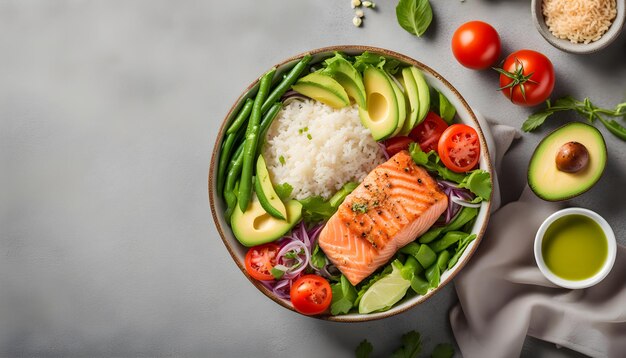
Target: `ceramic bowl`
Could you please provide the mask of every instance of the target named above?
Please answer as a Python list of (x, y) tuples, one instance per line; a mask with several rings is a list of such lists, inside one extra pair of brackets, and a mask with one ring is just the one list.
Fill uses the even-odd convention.
[[(574, 207), (576, 208), (569, 208), (558, 211), (549, 216), (542, 224), (537, 232), (534, 243), (534, 251), (535, 259), (540, 270), (547, 279), (558, 286), (571, 289), (580, 289), (590, 287), (602, 281), (608, 275), (612, 268), (616, 259), (617, 247), (615, 235), (607, 221), (601, 216), (595, 212), (587, 209)], [(542, 242), (547, 229), (558, 219), (570, 215), (582, 215), (590, 218), (600, 225), (605, 235), (608, 245), (608, 252), (606, 261), (600, 270), (592, 277), (582, 280), (574, 281), (564, 279), (555, 275), (547, 266), (544, 260), (542, 252)]]
[[(295, 311), (289, 300), (284, 300), (277, 297), (257, 280), (251, 278), (246, 272), (244, 264), (244, 258), (248, 248), (241, 245), (234, 236), (224, 217), (225, 205), (221, 195), (217, 193), (216, 184), (217, 165), (223, 138), (227, 128), (247, 98), (254, 96), (258, 87), (258, 80), (254, 80), (235, 102), (223, 121), (215, 142), (210, 163), (208, 187), (211, 212), (218, 232), (232, 258), (243, 274), (265, 295), (283, 307), (290, 310)], [(480, 168), (490, 172), (493, 179), (492, 164), (485, 138), (477, 117), (460, 93), (445, 79), (431, 68), (405, 55), (379, 48), (363, 46), (335, 46), (308, 51), (312, 56), (312, 64), (318, 63), (329, 57), (333, 56), (335, 51), (339, 51), (349, 55), (357, 55), (366, 51), (397, 59), (406, 64), (412, 65), (421, 69), (429, 85), (444, 94), (456, 108), (458, 117), (462, 122), (475, 128), (479, 134), (481, 146), (480, 163)], [(471, 232), (478, 236), (467, 248), (457, 264), (442, 275), (439, 287), (430, 291), (424, 296), (419, 295), (404, 299), (388, 311), (368, 314), (322, 315), (312, 317), (335, 321), (350, 322), (366, 321), (388, 317), (401, 313), (424, 302), (441, 290), (466, 264), (477, 248), (486, 229), (490, 213), (491, 201), (487, 201), (482, 204)], [(276, 64), (277, 71), (275, 75), (278, 79), (296, 64), (304, 53)]]
[(619, 37), (621, 31), (626, 19), (626, 0), (616, 0), (617, 15), (607, 32), (603, 34), (599, 40), (586, 44), (582, 43), (573, 43), (566, 39), (562, 39), (558, 38), (551, 33), (545, 22), (542, 10), (542, 6), (543, 0), (532, 0), (531, 8), (533, 20), (538, 31), (551, 45), (563, 51), (578, 54), (587, 54), (596, 52), (606, 47)]

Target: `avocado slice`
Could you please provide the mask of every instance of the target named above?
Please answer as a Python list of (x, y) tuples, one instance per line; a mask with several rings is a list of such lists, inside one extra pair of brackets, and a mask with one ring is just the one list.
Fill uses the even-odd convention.
[(430, 91), (428, 85), (425, 80), (423, 75), (419, 69), (413, 66), (410, 69), (417, 86), (419, 101), (419, 111), (415, 125), (419, 124), (423, 121), (427, 114), (429, 110), (430, 106)]
[(337, 109), (350, 105), (350, 103), (348, 96), (341, 84), (331, 77), (327, 75), (317, 72), (315, 72), (299, 79), (292, 87), (293, 90), (318, 101)]
[(388, 138), (394, 133), (398, 126), (399, 116), (398, 103), (394, 89), (384, 71), (376, 67), (368, 66), (363, 70), (363, 78), (367, 99), (367, 108), (359, 108), (359, 113), (362, 124), (371, 131), (373, 138), (378, 141)]
[(274, 241), (285, 235), (301, 218), (302, 205), (297, 200), (290, 200), (285, 204), (287, 215), (287, 220), (281, 220), (273, 217), (266, 212), (255, 195), (244, 213), (241, 211), (238, 204), (236, 206), (231, 219), (231, 225), (234, 235), (241, 244), (248, 247), (254, 246)]
[(335, 57), (326, 60), (327, 67), (321, 72), (330, 76), (338, 82), (345, 90), (348, 96), (353, 99), (358, 106), (362, 108), (366, 108), (366, 94), (364, 84), (361, 76), (351, 63), (344, 58), (341, 54), (336, 54)]
[(413, 76), (411, 68), (407, 67), (402, 69), (401, 74), (401, 79), (405, 89), (405, 93), (408, 100), (408, 109), (409, 107), (408, 115), (404, 123), (403, 128), (401, 132), (404, 135), (408, 135), (415, 126), (416, 126), (420, 108), (419, 98), (417, 85), (414, 76)]
[(259, 155), (256, 166), (255, 191), (262, 207), (272, 216), (282, 220), (286, 220), (287, 215), (285, 206), (275, 191), (270, 178), (266, 163), (262, 155)]
[[(528, 171), (528, 182), (530, 187), (536, 195), (545, 200), (552, 201), (566, 200), (581, 194), (591, 188), (600, 178), (605, 168), (607, 155), (606, 146), (603, 136), (595, 127), (581, 122), (574, 122), (565, 125), (555, 130), (544, 138), (537, 147), (530, 160)], [(560, 170), (556, 162), (563, 157), (557, 159), (557, 155), (562, 154), (561, 149), (565, 145), (574, 142), (578, 143), (586, 148), (588, 161), (584, 167), (574, 172), (568, 172)]]
[(406, 116), (406, 104), (405, 95), (396, 82), (390, 75), (386, 73), (390, 83), (393, 88), (396, 98), (398, 109), (398, 121), (396, 130), (393, 132), (392, 136), (398, 135), (402, 130), (405, 122)]

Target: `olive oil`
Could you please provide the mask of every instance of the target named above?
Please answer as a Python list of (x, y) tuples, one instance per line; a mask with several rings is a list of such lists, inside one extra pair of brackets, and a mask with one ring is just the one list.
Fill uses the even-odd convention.
[(567, 280), (577, 281), (592, 277), (599, 272), (608, 256), (608, 244), (607, 239), (600, 225), (590, 218), (583, 215), (569, 215), (558, 219), (551, 224), (546, 231), (542, 243), (542, 252), (545, 263), (549, 270), (557, 276)]

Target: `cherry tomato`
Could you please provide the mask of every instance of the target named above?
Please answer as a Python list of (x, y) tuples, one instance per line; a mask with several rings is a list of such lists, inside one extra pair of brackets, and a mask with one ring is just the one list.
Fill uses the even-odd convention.
[(477, 132), (470, 126), (463, 124), (454, 124), (447, 128), (441, 136), (438, 143), (438, 151), (443, 164), (452, 171), (460, 173), (466, 172), (472, 169), (478, 163), (480, 152), (480, 145)]
[(530, 50), (520, 50), (509, 55), (504, 62), (502, 69), (506, 73), (500, 72), (500, 88), (503, 94), (515, 104), (526, 106), (533, 106), (544, 102), (549, 98), (553, 90), (555, 82), (555, 77), (553, 65), (549, 59), (541, 53)]
[(408, 150), (409, 145), (414, 142), (411, 138), (404, 136), (399, 136), (391, 138), (385, 141), (386, 150), (390, 157), (403, 150)]
[(421, 123), (413, 129), (409, 135), (409, 137), (419, 143), (421, 149), (425, 152), (429, 152), (433, 150), (437, 151), (438, 142), (440, 137), (448, 126), (446, 122), (443, 119), (433, 112), (429, 112), (422, 123)]
[(485, 69), (491, 66), (498, 60), (501, 50), (501, 45), (500, 38), (496, 30), (490, 25), (481, 21), (470, 21), (460, 26), (453, 35), (452, 40), (452, 51), (458, 62), (464, 66), (471, 69)]
[(296, 280), (292, 285), (290, 292), (291, 301), (296, 311), (306, 315), (314, 315), (322, 313), (329, 307), (332, 299), (332, 293), (330, 285), (327, 280), (319, 276), (312, 274), (305, 275)]
[(280, 248), (277, 244), (271, 243), (267, 244), (261, 245), (250, 248), (247, 253), (245, 259), (245, 264), (246, 270), (250, 276), (258, 280), (266, 281), (275, 279), (271, 273), (271, 269), (276, 265), (276, 258)]

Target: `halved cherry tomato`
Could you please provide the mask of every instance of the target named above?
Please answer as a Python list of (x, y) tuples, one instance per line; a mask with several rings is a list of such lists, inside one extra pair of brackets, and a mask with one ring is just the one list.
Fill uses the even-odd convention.
[(271, 269), (276, 265), (276, 257), (280, 249), (279, 245), (272, 243), (268, 243), (266, 244), (257, 246), (250, 248), (245, 257), (245, 264), (246, 270), (250, 276), (258, 280), (266, 281), (275, 279), (271, 273)]
[(306, 315), (313, 315), (323, 313), (329, 306), (332, 299), (332, 292), (329, 282), (325, 279), (319, 276), (312, 274), (305, 275), (296, 280), (292, 285), (290, 292), (291, 301), (296, 311)]
[(385, 141), (386, 150), (390, 157), (403, 150), (408, 150), (409, 145), (414, 142), (411, 138), (404, 136), (399, 136), (391, 138)]
[(425, 152), (433, 150), (437, 151), (439, 138), (448, 126), (446, 122), (443, 119), (433, 112), (429, 112), (423, 122), (413, 129), (409, 135), (409, 137), (419, 143), (421, 149)]
[(461, 173), (469, 171), (478, 163), (480, 152), (480, 145), (477, 132), (470, 126), (463, 124), (454, 124), (447, 128), (440, 137), (438, 144), (438, 153), (444, 165), (451, 170), (455, 172)]

